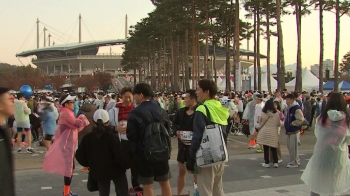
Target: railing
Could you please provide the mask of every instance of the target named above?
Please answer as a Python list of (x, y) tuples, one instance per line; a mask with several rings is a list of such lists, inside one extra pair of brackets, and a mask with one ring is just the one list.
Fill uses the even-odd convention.
[(114, 54), (116, 55), (80, 55), (74, 56), (58, 57), (46, 58), (42, 59), (32, 58), (32, 62), (34, 63), (35, 62), (47, 61), (60, 60), (65, 60), (82, 59), (116, 59), (122, 59), (122, 56), (120, 55)]

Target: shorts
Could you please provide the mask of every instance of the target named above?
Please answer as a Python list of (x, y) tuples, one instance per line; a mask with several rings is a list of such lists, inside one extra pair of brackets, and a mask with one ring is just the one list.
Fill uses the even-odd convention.
[(168, 181), (171, 177), (168, 161), (164, 162), (150, 163), (152, 162), (136, 160), (137, 170), (139, 171), (138, 182), (143, 185), (149, 185), (154, 183), (154, 181), (159, 182)]
[(53, 137), (53, 135), (45, 134), (44, 140), (51, 141), (52, 141)]
[(178, 151), (177, 160), (178, 162), (183, 164), (189, 160), (190, 158), (190, 154), (189, 152), (190, 146), (188, 145), (179, 144), (178, 147)]
[(23, 132), (23, 128), (26, 133), (27, 132), (31, 131), (31, 129), (29, 128), (24, 128), (17, 127), (17, 133), (22, 133)]

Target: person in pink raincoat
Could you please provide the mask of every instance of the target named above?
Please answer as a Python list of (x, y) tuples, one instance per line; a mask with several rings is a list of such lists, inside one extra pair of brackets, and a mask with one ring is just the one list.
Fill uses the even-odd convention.
[(60, 116), (58, 122), (57, 129), (54, 136), (54, 142), (46, 154), (44, 159), (43, 170), (46, 172), (60, 175), (64, 177), (64, 196), (77, 196), (77, 194), (73, 194), (70, 190), (70, 186), (72, 178), (74, 167), (74, 155), (78, 139), (78, 132), (80, 131), (90, 123), (84, 114), (80, 114), (76, 119), (73, 112), (74, 108), (74, 101), (77, 96), (64, 95), (59, 102), (62, 107), (60, 109)]

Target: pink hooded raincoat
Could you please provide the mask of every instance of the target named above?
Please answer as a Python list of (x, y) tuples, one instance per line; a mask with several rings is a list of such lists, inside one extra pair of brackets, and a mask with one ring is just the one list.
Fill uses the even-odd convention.
[(67, 108), (62, 107), (60, 112), (60, 116), (54, 138), (55, 141), (49, 149), (44, 159), (43, 170), (46, 172), (68, 177), (72, 177), (74, 156), (78, 138), (78, 132), (82, 130), (86, 126), (90, 124), (86, 117), (83, 114), (76, 118), (74, 116), (74, 112)]

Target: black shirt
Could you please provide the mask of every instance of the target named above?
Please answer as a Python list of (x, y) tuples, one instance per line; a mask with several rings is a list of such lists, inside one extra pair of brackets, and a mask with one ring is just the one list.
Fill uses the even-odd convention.
[(14, 178), (13, 173), (14, 169), (13, 164), (13, 159), (11, 149), (12, 149), (10, 133), (7, 127), (1, 126), (0, 127), (0, 195), (3, 196), (13, 196), (15, 195), (14, 186)]

